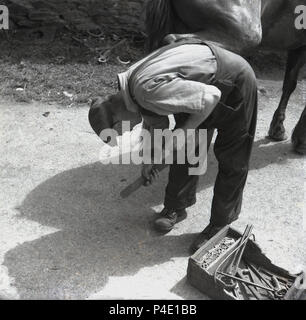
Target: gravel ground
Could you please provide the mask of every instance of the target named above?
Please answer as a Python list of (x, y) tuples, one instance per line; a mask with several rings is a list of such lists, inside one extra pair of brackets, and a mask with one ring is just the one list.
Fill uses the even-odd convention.
[[(167, 178), (165, 171), (155, 186), (141, 190), (126, 200), (119, 199), (119, 192), (139, 174), (140, 167), (132, 166), (104, 166), (98, 162), (101, 143), (92, 132), (87, 121), (87, 107), (69, 108), (55, 104), (2, 102), (0, 106), (1, 145), (0, 174), (0, 298), (18, 299), (155, 299), (208, 299), (204, 295), (193, 288), (185, 281), (188, 258), (188, 249), (197, 232), (201, 231), (208, 223), (216, 166), (214, 156), (210, 152), (208, 172), (201, 180), (197, 204), (190, 209), (188, 218), (176, 226), (169, 234), (162, 236), (152, 230), (152, 222), (157, 211), (161, 209), (164, 189)], [(233, 225), (242, 232), (247, 224), (252, 222), (257, 241), (264, 251), (276, 264), (293, 272), (299, 271), (306, 263), (305, 158), (292, 153), (290, 141), (273, 143), (265, 138), (272, 115), (278, 103), (281, 92), (281, 78), (274, 77), (260, 77), (259, 84), (261, 90), (258, 128), (249, 177), (245, 191), (243, 208), (240, 219)], [(302, 93), (306, 81), (300, 83), (290, 102), (286, 124), (287, 129), (290, 134), (304, 107)]]

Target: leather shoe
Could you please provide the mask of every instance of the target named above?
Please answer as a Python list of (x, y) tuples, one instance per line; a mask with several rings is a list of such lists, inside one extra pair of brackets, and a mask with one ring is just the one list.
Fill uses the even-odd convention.
[(187, 217), (187, 213), (185, 209), (175, 210), (177, 209), (170, 209), (165, 207), (160, 213), (160, 217), (156, 219), (154, 223), (155, 227), (158, 231), (164, 232), (168, 232), (172, 230), (175, 224), (183, 220)]

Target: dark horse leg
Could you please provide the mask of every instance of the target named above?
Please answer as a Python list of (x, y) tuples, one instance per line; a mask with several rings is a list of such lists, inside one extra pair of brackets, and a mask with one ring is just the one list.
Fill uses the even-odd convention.
[(300, 154), (306, 155), (306, 106), (303, 112), (300, 119), (293, 132), (292, 139), (293, 146), (295, 151)]
[(286, 110), (291, 95), (294, 91), (296, 89), (299, 72), (305, 63), (306, 61), (306, 45), (297, 49), (289, 51), (288, 56), (285, 76), (283, 88), (283, 92), (280, 103), (277, 109), (274, 114), (273, 119), (270, 126), (269, 133), (269, 137), (274, 140), (278, 141), (282, 141), (288, 138), (285, 133), (284, 123)]

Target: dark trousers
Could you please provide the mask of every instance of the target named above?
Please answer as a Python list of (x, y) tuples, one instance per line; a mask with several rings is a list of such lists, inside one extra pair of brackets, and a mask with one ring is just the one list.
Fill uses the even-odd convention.
[[(210, 222), (218, 226), (229, 224), (237, 219), (241, 210), (243, 192), (249, 169), (249, 163), (256, 129), (257, 111), (257, 89), (256, 78), (252, 69), (246, 61), (238, 55), (217, 47), (209, 45), (217, 58), (218, 70), (211, 84), (219, 88), (222, 93), (221, 101), (207, 120), (199, 128), (208, 128), (208, 147), (215, 128), (219, 132), (214, 146), (214, 150), (218, 163), (218, 174), (215, 183)], [(188, 207), (196, 203), (196, 194), (199, 176), (192, 176), (188, 174), (190, 166), (187, 162), (186, 164), (174, 164), (170, 166), (169, 181), (166, 190), (164, 205), (169, 208), (179, 209)], [(177, 125), (187, 117), (184, 113), (175, 115)]]

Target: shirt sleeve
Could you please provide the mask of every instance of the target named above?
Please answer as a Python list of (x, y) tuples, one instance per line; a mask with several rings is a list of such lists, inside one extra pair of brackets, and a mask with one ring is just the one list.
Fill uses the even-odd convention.
[(209, 113), (213, 110), (208, 110), (208, 109), (205, 99), (205, 95), (207, 91), (207, 85), (201, 82), (194, 81), (181, 78), (175, 74), (166, 74), (156, 77), (151, 80), (147, 81), (137, 93), (138, 95), (137, 100), (141, 102), (142, 107), (160, 115), (165, 115), (167, 116), (171, 114), (182, 113), (197, 114)]

